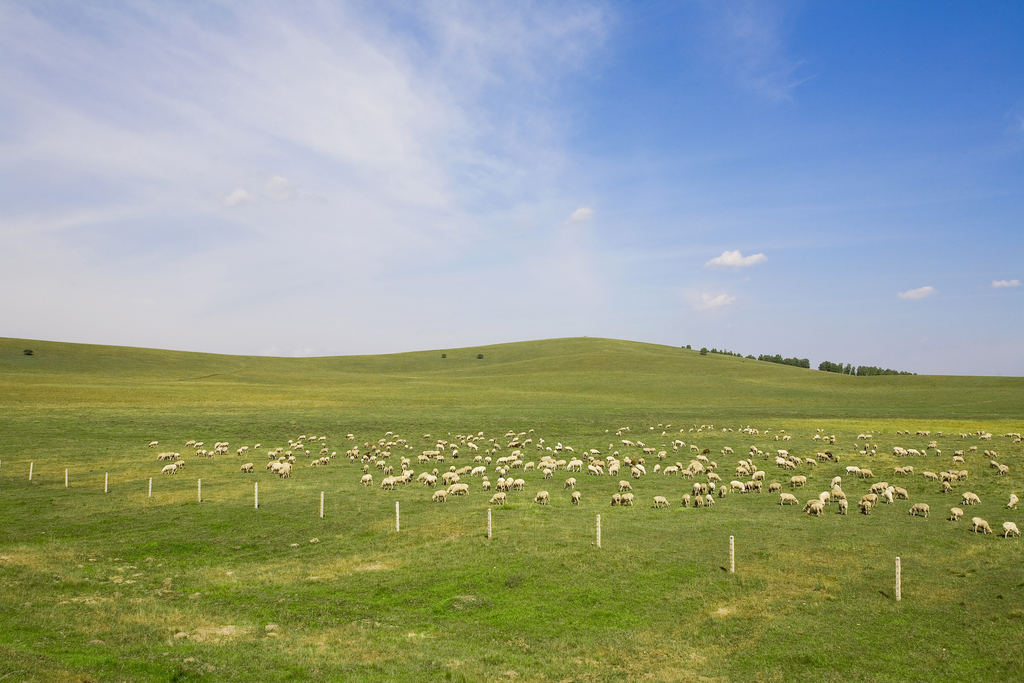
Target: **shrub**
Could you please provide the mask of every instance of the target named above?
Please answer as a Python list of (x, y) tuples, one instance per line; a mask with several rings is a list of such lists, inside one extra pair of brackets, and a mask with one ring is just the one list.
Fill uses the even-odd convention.
[(447, 355), (443, 353), (442, 355), (441, 353), (441, 358), (444, 359), (446, 359)]
[(708, 350), (706, 347), (702, 347), (700, 350), (700, 355), (706, 355), (708, 354)]
[(481, 353), (480, 352), (477, 356), (477, 359), (483, 359), (484, 357), (485, 356)]
[(26, 356), (32, 356), (34, 353), (32, 349), (24, 349), (23, 354)]

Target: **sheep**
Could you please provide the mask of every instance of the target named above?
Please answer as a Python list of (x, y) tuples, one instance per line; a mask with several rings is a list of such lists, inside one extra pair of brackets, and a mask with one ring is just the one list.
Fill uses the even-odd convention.
[(290, 478), (292, 470), (292, 466), (291, 463), (284, 463), (278, 469), (277, 473), (280, 478)]
[(873, 471), (869, 469), (865, 469), (861, 468), (858, 474), (862, 478), (874, 478)]
[(718, 497), (721, 498), (725, 497), (729, 492), (729, 488), (725, 485), (721, 485), (718, 490)]
[(634, 497), (632, 493), (627, 492), (621, 495), (620, 506), (628, 506), (633, 507)]
[(879, 493), (887, 489), (889, 485), (888, 482), (883, 482), (872, 484), (869, 490), (873, 493)]
[(254, 463), (247, 463), (240, 466), (240, 471), (246, 473), (252, 473), (254, 470)]
[(939, 475), (929, 471), (923, 471), (922, 476), (926, 479), (934, 481), (938, 481), (940, 479)]
[(819, 494), (818, 499), (823, 505), (831, 503), (831, 496), (829, 492), (824, 491)]
[(846, 515), (848, 511), (848, 502), (845, 498), (838, 500), (838, 508), (837, 513), (842, 515)]
[(544, 490), (538, 492), (533, 501), (534, 503), (542, 505), (548, 505), (550, 496), (548, 491), (542, 491)]
[(799, 475), (791, 477), (790, 482), (790, 486), (795, 488), (804, 486), (807, 482), (807, 477), (802, 475)]
[(705, 495), (705, 506), (709, 507), (715, 505), (714, 497), (710, 494)]
[(631, 491), (633, 490), (632, 486), (629, 481), (625, 480), (619, 480), (619, 492), (627, 491)]
[(434, 492), (431, 499), (434, 502), (446, 502), (448, 493), (446, 489), (441, 489)]
[(922, 516), (926, 518), (928, 517), (930, 512), (930, 508), (928, 504), (924, 503), (916, 503), (910, 508), (909, 515), (914, 516)]
[(449, 494), (457, 496), (464, 495), (468, 494), (469, 490), (469, 485), (464, 483), (454, 483), (449, 486), (447, 490)]
[(781, 483), (776, 481), (770, 484), (768, 489), (770, 493), (773, 493), (781, 491)]
[(156, 440), (149, 442), (149, 447), (155, 447), (159, 445), (158, 441), (154, 441)]
[(177, 474), (178, 466), (174, 464), (168, 464), (163, 467), (160, 474)]
[[(525, 480), (521, 479), (515, 479), (512, 483), (512, 489), (521, 491), (524, 490), (525, 484)], [(506, 480), (506, 487), (508, 484), (508, 480)]]
[(661, 496), (654, 496), (654, 507), (657, 508), (665, 507), (669, 507), (668, 501), (665, 497)]
[(1021, 532), (1018, 528), (1014, 522), (1008, 521), (1004, 522), (1002, 526), (1004, 530), (1004, 538), (1009, 538), (1010, 534), (1019, 537), (1021, 536)]
[(692, 500), (690, 494), (685, 494), (682, 496), (682, 500), (681, 504), (683, 508), (689, 507)]
[(993, 532), (988, 522), (980, 517), (975, 517), (971, 519), (973, 525), (972, 530), (977, 533), (980, 529), (983, 534), (992, 534)]
[(862, 514), (866, 515), (870, 514), (870, 510), (872, 509), (873, 505), (872, 501), (862, 499), (858, 504)]
[(507, 496), (504, 492), (497, 492), (490, 498), (489, 504), (494, 505), (505, 505)]
[(1009, 471), (1008, 465), (1000, 464), (997, 469), (996, 476), (1003, 475), (1008, 475)]
[(786, 505), (788, 504), (793, 505), (798, 504), (798, 499), (792, 494), (784, 492), (780, 494), (780, 505)]
[(971, 492), (964, 492), (962, 498), (962, 505), (971, 505), (980, 504), (980, 498), (975, 494)]
[(622, 497), (619, 493), (614, 493), (611, 498), (611, 502), (610, 505), (613, 506), (621, 505)]
[(563, 490), (571, 488), (575, 490), (576, 479), (572, 477), (566, 479), (564, 483)]
[(964, 512), (961, 508), (957, 507), (952, 507), (950, 510), (950, 514), (949, 521), (958, 521), (963, 517)]
[(1019, 501), (1018, 495), (1011, 493), (1009, 498), (1009, 502), (1006, 508), (1009, 509), (1017, 509), (1016, 507)]
[(391, 476), (387, 476), (382, 480), (380, 488), (384, 489), (393, 490), (396, 482), (395, 477)]
[(821, 516), (824, 509), (824, 505), (820, 499), (810, 499), (806, 504), (803, 509), (804, 512), (810, 515)]
[(574, 490), (570, 497), (571, 503), (575, 505), (579, 505), (581, 500), (581, 493)]

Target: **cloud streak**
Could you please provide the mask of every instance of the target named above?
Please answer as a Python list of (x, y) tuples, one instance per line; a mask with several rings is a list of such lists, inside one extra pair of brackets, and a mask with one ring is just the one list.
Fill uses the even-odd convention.
[(995, 289), (996, 288), (1003, 288), (1016, 287), (1020, 286), (1020, 282), (1017, 278), (1012, 280), (1003, 280), (993, 281), (991, 287)]
[(739, 268), (750, 266), (767, 261), (767, 257), (762, 253), (754, 254), (746, 257), (742, 256), (740, 250), (734, 251), (724, 251), (721, 256), (713, 258), (705, 263), (705, 267), (716, 268), (728, 267)]
[(735, 297), (724, 293), (715, 295), (710, 293), (702, 293), (698, 301), (694, 303), (693, 307), (695, 311), (707, 311), (725, 308), (736, 301)]
[(931, 286), (926, 286), (914, 289), (903, 292), (897, 294), (898, 298), (906, 300), (917, 300), (925, 298), (932, 295), (936, 292), (935, 288)]

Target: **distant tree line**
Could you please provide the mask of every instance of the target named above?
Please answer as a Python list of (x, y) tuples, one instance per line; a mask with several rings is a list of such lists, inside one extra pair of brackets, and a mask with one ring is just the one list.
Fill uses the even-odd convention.
[(784, 358), (780, 355), (768, 355), (762, 354), (756, 359), (763, 361), (770, 362), (804, 368), (810, 368), (810, 362), (808, 358), (800, 359), (795, 357), (789, 358)]
[(915, 375), (916, 373), (886, 369), (874, 366), (857, 366), (855, 369), (851, 364), (833, 363), (828, 361), (824, 361), (817, 366), (820, 371), (833, 372), (843, 374), (859, 376), (900, 375)]

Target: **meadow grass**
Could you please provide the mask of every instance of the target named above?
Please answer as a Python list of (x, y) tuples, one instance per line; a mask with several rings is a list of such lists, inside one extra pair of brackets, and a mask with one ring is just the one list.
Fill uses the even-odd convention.
[[(1021, 541), (971, 533), (969, 518), (980, 514), (996, 528), (1021, 514), (1004, 508), (1010, 491), (1022, 493), (1021, 445), (998, 435), (1021, 431), (1024, 379), (932, 376), (850, 377), (654, 345), (583, 338), (380, 356), (301, 359), (255, 358), (0, 339), (0, 515), (0, 680), (51, 681), (449, 680), (490, 681), (1017, 680), (1024, 667), (1024, 583)], [(619, 442), (627, 437), (669, 452), (664, 464), (691, 459), (689, 448), (671, 451), (673, 438), (708, 449), (726, 483), (750, 446), (807, 457), (826, 447), (810, 438), (820, 429), (837, 436), (838, 461), (799, 468), (811, 480), (799, 499), (813, 498), (839, 473), (853, 505), (871, 482), (848, 478), (844, 466), (857, 464), (910, 491), (910, 500), (879, 506), (869, 515), (809, 517), (766, 494), (728, 495), (708, 510), (678, 506), (693, 482), (652, 473), (633, 482), (636, 508), (608, 507), (618, 478), (575, 475), (584, 505), (570, 506), (562, 470), (546, 482), (540, 473), (515, 471), (528, 485), (493, 510), (494, 538), (485, 538), (489, 494), (471, 479), (471, 495), (437, 505), (418, 483), (392, 491), (358, 485), (362, 469), (340, 454), (393, 433), (408, 440), (412, 459), (438, 439), (482, 432), (505, 447), (509, 430), (534, 432), (525, 460), (538, 460), (537, 441), (639, 455)], [(338, 455), (328, 467), (310, 468), (301, 456), (291, 479), (279, 479), (264, 470), (265, 453), (232, 454), (238, 445), (284, 446), (300, 434), (320, 434)], [(968, 479), (946, 495), (919, 473), (949, 469), (954, 450), (968, 447)], [(230, 441), (232, 455), (200, 460), (184, 448), (185, 440)], [(180, 474), (160, 476), (156, 452), (180, 451), (188, 464)], [(960, 523), (944, 519), (967, 489), (983, 499)], [(944, 454), (895, 459), (893, 445), (921, 448), (935, 437)], [(893, 567), (897, 554), (903, 560), (903, 601), (894, 601)], [(994, 449), (1011, 474), (996, 476), (982, 450)], [(878, 455), (859, 455), (859, 433), (873, 433)], [(792, 474), (759, 459), (768, 479), (785, 483)], [(736, 537), (737, 573), (728, 573), (728, 536)], [(928, 520), (906, 514), (916, 501), (932, 506)], [(553, 495), (550, 507), (530, 503), (542, 487)], [(893, 476), (892, 467), (914, 464), (917, 476)], [(673, 508), (652, 510), (654, 495), (666, 495)], [(602, 548), (595, 546), (595, 515), (602, 516)], [(394, 502), (401, 504), (402, 532), (394, 532)], [(896, 435), (896, 430), (930, 430), (932, 437)], [(755, 436), (739, 433), (747, 425), (772, 432)], [(253, 509), (253, 482), (260, 484), (260, 510)], [(325, 491), (325, 518), (318, 518), (319, 492)], [(253, 475), (237, 471), (247, 460), (257, 464)], [(978, 429), (996, 434), (992, 441), (977, 441)], [(196, 501), (196, 478), (203, 480), (203, 503)], [(774, 441), (783, 428), (793, 441)]]

